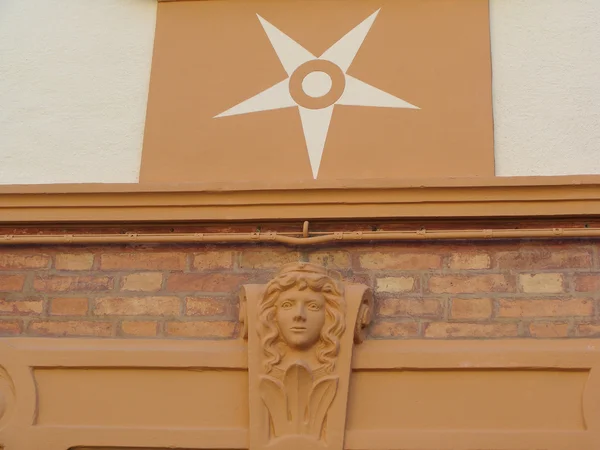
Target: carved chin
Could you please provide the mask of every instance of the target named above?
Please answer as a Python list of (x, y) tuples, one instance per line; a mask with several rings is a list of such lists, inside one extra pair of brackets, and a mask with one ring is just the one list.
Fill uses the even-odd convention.
[(319, 336), (314, 336), (308, 335), (301, 333), (295, 333), (290, 330), (283, 335), (287, 344), (292, 348), (303, 350), (307, 349), (313, 346), (318, 340)]

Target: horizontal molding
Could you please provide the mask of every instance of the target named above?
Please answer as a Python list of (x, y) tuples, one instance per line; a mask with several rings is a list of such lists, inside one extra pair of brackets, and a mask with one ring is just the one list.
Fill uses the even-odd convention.
[[(467, 339), (445, 340), (367, 340), (354, 348), (352, 370), (365, 370), (500, 369), (589, 369), (600, 365), (600, 339), (501, 339), (485, 340)], [(75, 338), (61, 339), (36, 337), (0, 338), (0, 355), (4, 360), (25, 359), (29, 366), (39, 368), (61, 367), (66, 368), (86, 367), (139, 368), (186, 368), (240, 370), (248, 370), (247, 341), (240, 339), (230, 340), (121, 339)]]
[[(157, 367), (180, 368), (192, 367), (234, 370), (247, 370), (247, 344), (241, 340), (206, 340), (202, 341), (192, 340), (162, 340), (92, 339), (62, 339), (58, 341), (53, 338), (27, 338), (7, 339), (0, 339), (0, 356), (2, 352), (2, 344), (9, 344), (11, 350), (26, 356), (34, 368), (55, 367), (58, 360), (61, 367), (127, 367), (132, 368)], [(156, 364), (157, 357), (161, 361), (160, 366)]]
[(0, 224), (23, 223), (50, 223), (81, 222), (111, 223), (124, 222), (151, 223), (189, 221), (306, 220), (311, 219), (438, 218), (575, 217), (600, 216), (600, 176), (579, 176), (573, 177), (474, 178), (470, 179), (416, 180), (404, 184), (388, 180), (370, 180), (359, 182), (334, 182), (289, 183), (275, 187), (269, 184), (227, 183), (206, 185), (98, 184), (64, 185), (16, 185), (0, 187)]

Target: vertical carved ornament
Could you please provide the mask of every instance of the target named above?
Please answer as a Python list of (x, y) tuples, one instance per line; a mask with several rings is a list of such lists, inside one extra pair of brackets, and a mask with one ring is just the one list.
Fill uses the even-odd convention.
[(362, 342), (366, 328), (371, 321), (372, 296), (368, 286), (343, 282), (340, 275), (323, 267), (306, 263), (294, 263), (282, 267), (278, 274), (266, 285), (245, 285), (240, 295), (240, 320), (242, 324), (242, 336), (248, 340), (249, 362), (250, 450), (272, 449), (305, 450), (320, 448), (343, 450), (347, 400), (353, 345)]

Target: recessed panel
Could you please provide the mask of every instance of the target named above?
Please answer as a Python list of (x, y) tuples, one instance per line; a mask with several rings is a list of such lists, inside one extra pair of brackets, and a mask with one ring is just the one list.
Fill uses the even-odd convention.
[(137, 427), (246, 428), (248, 423), (248, 384), (247, 371), (221, 370), (139, 369), (95, 369), (76, 368), (70, 369), (38, 369), (34, 372), (38, 390), (38, 425), (93, 426)]
[(531, 431), (548, 430), (585, 430), (582, 400), (585, 385), (589, 375), (589, 371), (527, 370), (412, 370), (408, 371), (362, 371), (354, 373), (350, 390), (347, 429), (352, 430), (414, 430), (419, 429), (442, 430), (527, 430)]

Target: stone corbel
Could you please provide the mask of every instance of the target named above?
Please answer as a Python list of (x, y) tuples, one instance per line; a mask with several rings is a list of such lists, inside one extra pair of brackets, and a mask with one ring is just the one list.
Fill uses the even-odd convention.
[(343, 282), (339, 274), (320, 266), (306, 263), (294, 263), (282, 267), (278, 274), (268, 283), (263, 285), (244, 285), (240, 295), (240, 321), (242, 325), (242, 337), (248, 340), (249, 400), (250, 424), (250, 450), (313, 450), (317, 448), (340, 450), (344, 449), (344, 440), (348, 393), (353, 346), (363, 341), (366, 328), (370, 323), (373, 305), (372, 293), (366, 285)]

